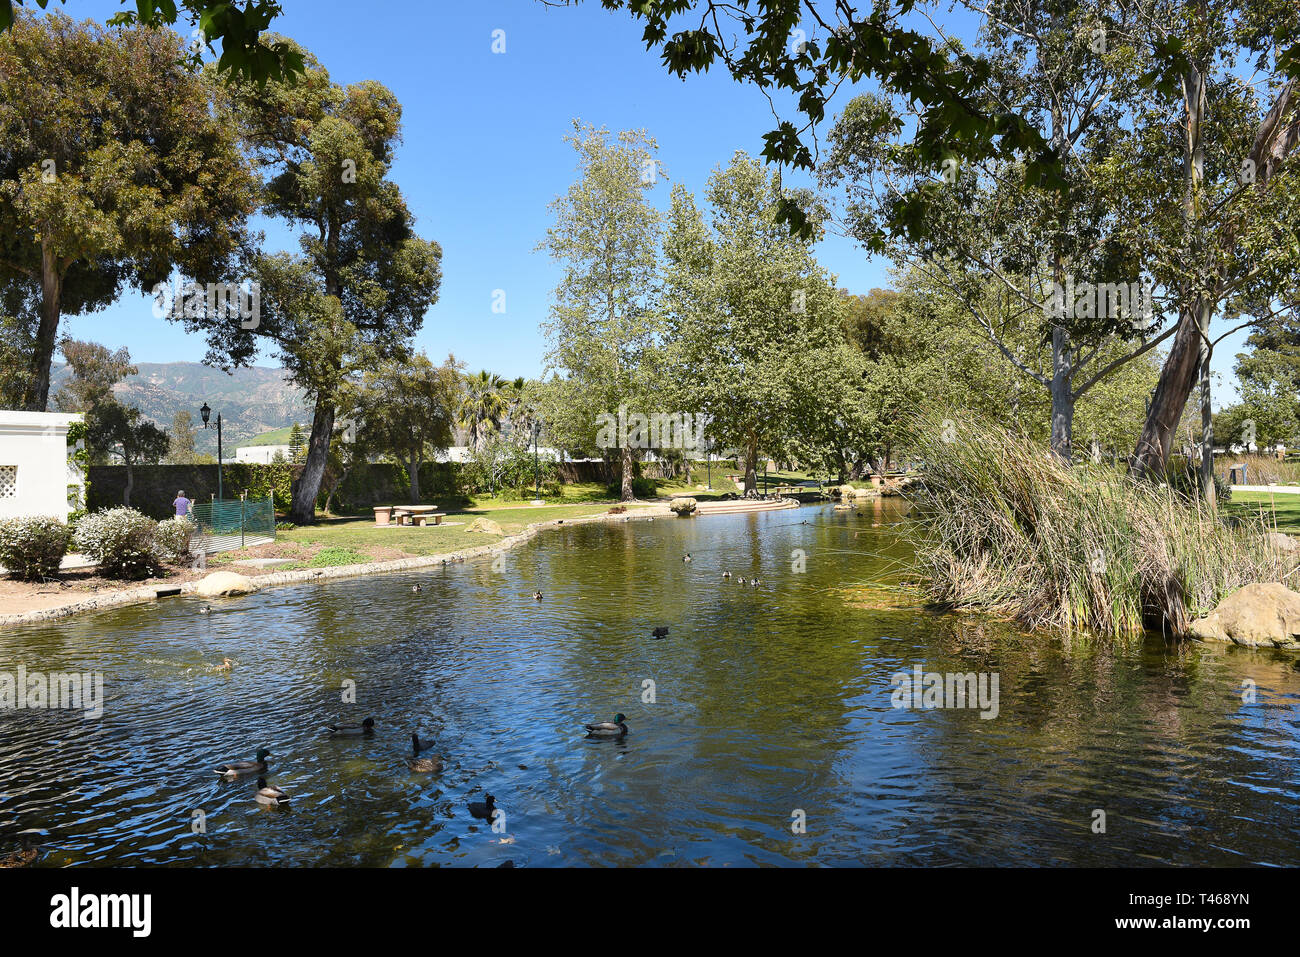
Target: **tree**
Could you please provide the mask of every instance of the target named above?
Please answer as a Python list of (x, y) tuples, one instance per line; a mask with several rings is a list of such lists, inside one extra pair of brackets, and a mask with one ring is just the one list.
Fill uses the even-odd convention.
[(193, 418), (189, 410), (181, 409), (174, 413), (170, 437), (170, 445), (167, 457), (168, 464), (178, 464), (182, 465), (203, 464), (216, 461), (213, 456), (198, 453), (195, 448), (197, 429), (193, 422)]
[[(832, 414), (822, 390), (836, 365), (843, 340), (843, 302), (830, 277), (818, 266), (812, 254), (812, 241), (790, 231), (777, 217), (781, 201), (788, 197), (777, 175), (769, 177), (759, 162), (738, 151), (727, 167), (716, 170), (705, 189), (711, 215), (708, 224), (689, 193), (682, 186), (674, 187), (665, 252), (667, 262), (664, 305), (670, 324), (666, 368), (675, 368), (679, 389), (708, 420), (707, 435), (722, 445), (741, 449), (747, 489), (755, 487), (759, 451), (782, 458), (796, 440), (813, 432), (824, 415)], [(811, 207), (807, 195), (798, 199)]]
[(60, 342), (60, 348), (69, 366), (70, 375), (55, 396), (55, 404), (60, 411), (83, 413), (91, 411), (96, 405), (113, 400), (113, 386), (128, 376), (138, 373), (137, 367), (131, 362), (129, 350), (123, 348), (113, 351), (98, 343), (76, 340), (66, 337)]
[[(658, 177), (657, 143), (643, 131), (625, 131), (611, 139), (609, 132), (574, 121), (574, 135), (566, 139), (579, 154), (579, 179), (550, 206), (556, 220), (540, 247), (565, 266), (565, 274), (555, 291), (549, 320), (544, 327), (548, 341), (547, 368), (564, 372), (582, 394), (594, 430), (598, 414), (615, 414), (621, 405), (649, 405), (655, 388), (654, 359), (662, 332), (662, 321), (655, 308), (661, 216), (646, 200)], [(631, 444), (619, 436), (622, 501), (632, 500), (635, 454)]]
[(230, 83), (228, 106), (264, 178), (265, 212), (300, 228), (299, 253), (254, 254), (251, 265), (261, 289), (261, 316), (255, 327), (203, 319), (186, 323), (208, 332), (209, 360), (222, 366), (250, 362), (262, 345), (270, 345), (297, 384), (315, 401), (306, 460), (293, 488), (291, 520), (310, 525), (330, 454), (337, 402), (349, 378), (379, 358), (403, 347), (421, 327), (425, 311), (436, 301), (441, 279), (441, 247), (414, 234), (414, 222), (396, 184), (387, 179), (401, 128), (401, 106), (383, 85), (368, 80), (345, 87), (332, 83), (326, 70), (304, 51), (305, 73), (293, 83)]
[[(202, 34), (202, 44), (211, 50), (214, 42), (220, 40), (223, 46), (218, 68), (254, 81), (273, 79), (285, 80), (302, 71), (301, 57), (288, 45), (263, 42), (263, 33), (272, 20), (283, 11), (277, 0), (253, 0), (242, 7), (227, 0), (182, 0), (179, 4), (174, 0), (136, 0), (135, 11), (126, 10), (109, 19), (109, 24), (117, 26), (139, 25), (154, 28), (176, 24), (181, 9), (187, 10), (189, 22), (195, 25), (195, 35)], [(0, 0), (0, 32), (10, 29), (15, 20), (15, 7), (21, 7), (25, 0)], [(43, 9), (48, 7), (50, 0), (34, 0)], [(194, 59), (198, 59), (201, 50), (192, 47)]]
[(478, 374), (465, 377), (457, 412), (457, 425), (468, 433), (470, 448), (475, 453), (481, 452), (490, 437), (498, 431), (509, 409), (509, 399), (506, 392), (507, 382), (497, 375), (482, 369)]
[(49, 375), (61, 317), (104, 308), (127, 286), (147, 291), (177, 270), (199, 282), (224, 281), (234, 268), (234, 255), (244, 241), (254, 184), (232, 131), (212, 114), (210, 84), (181, 65), (181, 40), (169, 31), (135, 28), (110, 33), (91, 23), (76, 24), (60, 13), (38, 18), (21, 12), (10, 31), (0, 35), (0, 228), (0, 288), (15, 282), (32, 291), (37, 320), (21, 408), (42, 412), (48, 403)]
[[(1136, 152), (1177, 144), (1176, 162), (1150, 166), (1147, 175), (1119, 184), (1116, 198), (1130, 209), (1135, 240), (1151, 252), (1156, 280), (1171, 291), (1177, 302), (1177, 329), (1131, 461), (1136, 474), (1163, 473), (1185, 405), (1199, 382), (1201, 393), (1203, 446), (1214, 445), (1210, 397), (1210, 362), (1215, 344), (1210, 325), (1220, 311), (1245, 326), (1291, 312), (1300, 299), (1296, 286), (1300, 257), (1294, 234), (1300, 226), (1300, 177), (1295, 151), (1300, 142), (1300, 83), (1294, 39), (1300, 31), (1300, 8), (1265, 0), (1151, 0), (1150, 33), (1143, 38), (1153, 53), (1146, 81), (1152, 106), (1120, 144)], [(1207, 455), (1202, 462), (1204, 479), (1211, 468)], [(1208, 496), (1214, 483), (1201, 482)], [(1243, 68), (1255, 71), (1247, 81)]]
[(127, 406), (115, 400), (109, 400), (98, 404), (86, 413), (87, 447), (92, 457), (115, 458), (125, 466), (127, 479), (124, 490), (123, 505), (130, 506), (134, 480), (134, 466), (143, 463), (157, 464), (167, 455), (171, 440), (165, 431), (143, 417), (139, 409)]
[[(832, 133), (830, 154), (819, 172), (823, 186), (844, 186), (847, 229), (865, 247), (927, 272), (963, 302), (993, 348), (1050, 394), (1050, 447), (1065, 461), (1072, 459), (1075, 406), (1091, 390), (1127, 362), (1151, 352), (1169, 333), (1156, 336), (1156, 295), (1143, 275), (1139, 250), (1128, 240), (1125, 217), (1110, 199), (1109, 178), (1129, 175), (1129, 166), (1118, 162), (1113, 145), (1134, 109), (1132, 93), (1141, 65), (1129, 45), (1129, 35), (1141, 27), (1140, 11), (1101, 0), (1043, 0), (1029, 5), (1013, 0), (968, 5), (981, 16), (978, 43), (997, 85), (997, 100), (1033, 125), (1052, 148), (1065, 191), (1044, 190), (1022, 160), (963, 163), (950, 156), (937, 180), (928, 156), (917, 151), (909, 129), (928, 122), (925, 105), (864, 94), (850, 102)], [(1008, 344), (1008, 332), (1033, 327), (1052, 348), (1051, 362), (1044, 370), (1031, 370)], [(898, 196), (916, 190), (930, 190), (929, 225), (915, 230)], [(1099, 303), (1089, 294), (1103, 290)]]
[(138, 372), (125, 348), (112, 351), (100, 344), (64, 338), (60, 347), (70, 368), (70, 376), (54, 397), (60, 411), (83, 413), (86, 430), (86, 447), (92, 461), (107, 461), (115, 457), (127, 468), (127, 477), (123, 504), (129, 506), (134, 482), (134, 466), (143, 462), (158, 462), (168, 453), (171, 442), (166, 432), (143, 417), (139, 409), (123, 405), (114, 397), (113, 386), (127, 376)]
[[(844, 1), (819, 10), (810, 0), (733, 0), (726, 2), (683, 0), (600, 0), (607, 10), (624, 10), (645, 24), (642, 37), (648, 49), (658, 49), (665, 68), (679, 78), (706, 71), (720, 61), (738, 82), (749, 82), (762, 89), (776, 110), (772, 91), (786, 92), (802, 116), (801, 125), (779, 117), (777, 127), (764, 135), (763, 156), (770, 162), (812, 169), (813, 149), (803, 140), (813, 135), (839, 85), (873, 79), (905, 99), (926, 105), (925, 121), (915, 128), (914, 149), (937, 170), (945, 158), (959, 156), (971, 161), (1024, 158), (1031, 183), (1059, 190), (1055, 155), (1033, 125), (986, 93), (996, 77), (986, 60), (911, 30), (903, 21), (915, 5), (914, 0), (883, 0), (862, 10)], [(815, 225), (804, 206), (789, 196), (778, 199), (777, 219), (794, 227), (806, 239), (812, 237)], [(900, 194), (898, 200), (909, 212), (902, 218), (918, 229), (930, 228), (926, 212), (933, 193), (923, 188)]]
[(430, 453), (444, 451), (451, 445), (460, 389), (459, 365), (451, 355), (441, 366), (434, 366), (425, 354), (399, 355), (367, 370), (352, 396), (352, 413), (362, 424), (357, 435), (367, 449), (394, 455), (408, 470), (410, 502), (417, 505), (421, 499), (419, 469)]

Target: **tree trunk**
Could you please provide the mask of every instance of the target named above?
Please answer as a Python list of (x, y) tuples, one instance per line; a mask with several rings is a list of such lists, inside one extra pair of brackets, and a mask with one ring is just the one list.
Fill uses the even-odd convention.
[(124, 498), (123, 503), (125, 507), (130, 507), (131, 503), (131, 495), (134, 483), (133, 466), (131, 459), (128, 457), (124, 459), (126, 471), (126, 481), (124, 491)]
[(311, 433), (308, 444), (308, 453), (301, 472), (293, 487), (290, 520), (298, 525), (309, 525), (315, 522), (315, 505), (327, 463), (334, 422), (335, 411), (332, 403), (322, 396), (316, 402)]
[(1201, 307), (1199, 298), (1192, 309), (1183, 312), (1169, 353), (1163, 366), (1143, 430), (1136, 445), (1130, 470), (1135, 475), (1156, 476), (1164, 473), (1183, 409), (1197, 380), (1200, 352), (1200, 336), (1197, 319)]
[(1061, 461), (1067, 464), (1072, 462), (1072, 435), (1074, 404), (1075, 399), (1072, 387), (1073, 369), (1073, 352), (1068, 331), (1059, 325), (1052, 328), (1053, 377), (1050, 384), (1051, 405), (1051, 448)]
[(1200, 379), (1202, 420), (1201, 439), (1200, 482), (1203, 495), (1210, 510), (1214, 511), (1217, 505), (1215, 488), (1213, 480), (1213, 439), (1210, 368), (1212, 353), (1207, 326), (1201, 345), (1201, 375)]
[(757, 484), (757, 476), (756, 478), (758, 449), (756, 443), (747, 447), (745, 454), (745, 477), (744, 481), (747, 492), (756, 492)]
[(633, 479), (634, 470), (632, 449), (625, 444), (621, 449), (621, 493), (620, 500), (625, 502), (634, 500)]
[(410, 500), (411, 504), (415, 505), (420, 503), (419, 474), (420, 462), (418, 456), (412, 455), (407, 459), (407, 468), (409, 480), (409, 486)]
[(40, 316), (31, 363), (31, 375), (24, 404), (24, 411), (45, 412), (48, 405), (52, 360), (57, 344), (57, 335), (61, 312), (62, 276), (58, 271), (53, 250), (46, 245), (42, 250), (42, 300)]

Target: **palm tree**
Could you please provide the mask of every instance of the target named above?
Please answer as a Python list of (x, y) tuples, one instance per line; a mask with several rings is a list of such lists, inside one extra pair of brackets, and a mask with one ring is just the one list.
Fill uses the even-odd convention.
[(509, 385), (501, 377), (483, 370), (476, 375), (466, 377), (466, 386), (459, 412), (459, 426), (468, 431), (471, 446), (475, 452), (481, 452), (488, 437), (500, 428), (501, 421), (509, 409), (510, 401), (506, 391)]

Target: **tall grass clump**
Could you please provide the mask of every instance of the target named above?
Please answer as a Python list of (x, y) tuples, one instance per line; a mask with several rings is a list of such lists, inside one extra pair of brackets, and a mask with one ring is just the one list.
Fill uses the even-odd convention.
[(956, 429), (918, 418), (912, 426), (914, 444), (925, 462), (923, 482), (908, 495), (914, 503), (912, 531), (920, 574), (934, 603), (952, 607), (977, 608), (1014, 618), (1027, 626), (1123, 637), (1150, 628), (1181, 635), (1193, 619), (1208, 612), (1231, 591), (1253, 582), (1279, 581), (1294, 586), (1299, 561), (1265, 536), (1268, 529), (1261, 519), (1229, 524), (1198, 501), (1164, 484), (1134, 479), (1108, 465), (1063, 465), (1039, 443), (989, 424), (967, 420)]

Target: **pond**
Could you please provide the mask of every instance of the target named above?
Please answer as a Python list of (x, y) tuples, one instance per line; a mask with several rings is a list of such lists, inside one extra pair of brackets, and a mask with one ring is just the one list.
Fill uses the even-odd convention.
[[(37, 828), (45, 866), (98, 865), (534, 866), (593, 865), (1300, 865), (1299, 674), (1287, 653), (1166, 643), (1158, 636), (1121, 646), (1026, 633), (983, 618), (892, 607), (881, 582), (898, 580), (908, 547), (898, 537), (899, 506), (887, 501), (849, 512), (818, 505), (775, 512), (561, 527), (504, 556), (404, 574), (274, 589), (212, 605), (180, 597), (0, 633), (0, 672), (102, 672), (106, 702), (98, 720), (65, 710), (0, 710), (0, 853)], [(894, 707), (897, 674), (925, 673), (997, 677), (996, 715), (990, 707)], [(269, 779), (293, 798), (287, 807), (259, 806), (252, 778), (223, 782), (211, 770), (226, 759), (249, 759), (261, 745), (271, 750)], [(433, 743), (445, 766), (435, 775), (408, 771), (411, 730)], [(625, 712), (631, 733), (614, 740), (585, 739), (582, 723), (607, 720)], [(326, 723), (376, 718), (373, 737), (329, 739)], [(488, 791), (505, 813), (497, 832), (466, 809)]]

